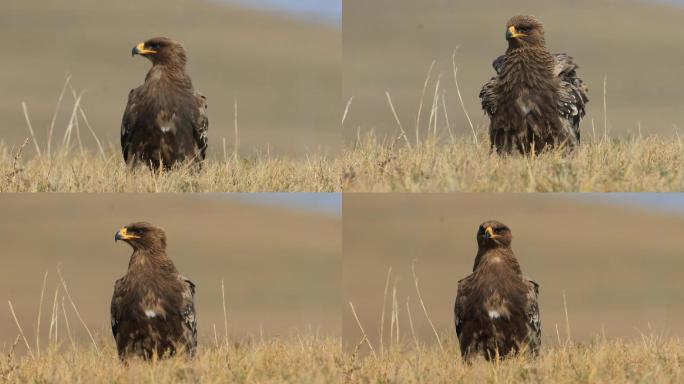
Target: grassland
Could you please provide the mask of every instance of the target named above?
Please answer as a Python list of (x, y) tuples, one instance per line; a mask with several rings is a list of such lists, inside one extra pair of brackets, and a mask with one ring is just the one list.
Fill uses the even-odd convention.
[(444, 343), (443, 350), (436, 344), (391, 347), (383, 356), (352, 359), (345, 373), (348, 382), (357, 383), (675, 383), (684, 380), (684, 339), (664, 339), (646, 336), (640, 341), (605, 340), (598, 338), (592, 342), (584, 344), (565, 342), (557, 346), (546, 347), (537, 359), (521, 356), (498, 363), (488, 363), (481, 360), (469, 365), (461, 363), (456, 341)]
[[(426, 88), (432, 79), (428, 73), (414, 126), (401, 121), (388, 92), (386, 110), (395, 116), (396, 135), (379, 137), (373, 131), (357, 132), (356, 140), (339, 153), (312, 152), (303, 158), (273, 155), (267, 150), (245, 156), (240, 149), (240, 128), (236, 119), (232, 136), (210, 144), (216, 155), (209, 158), (200, 171), (181, 165), (168, 172), (152, 172), (146, 169), (130, 170), (123, 163), (117, 143), (102, 141), (91, 126), (77, 93), (72, 86), (73, 102), (70, 118), (63, 130), (55, 126), (56, 111), (45, 139), (38, 138), (25, 108), (26, 138), (21, 145), (9, 146), (0, 143), (0, 192), (232, 192), (236, 191), (379, 192), (400, 191), (423, 192), (454, 191), (541, 192), (684, 191), (684, 143), (676, 130), (669, 138), (664, 135), (643, 136), (638, 130), (634, 135), (613, 137), (609, 134), (608, 108), (604, 103), (604, 117), (600, 128), (592, 121), (585, 121), (583, 141), (579, 149), (569, 154), (562, 150), (550, 151), (529, 157), (517, 156), (501, 158), (491, 152), (485, 127), (473, 123), (464, 104), (448, 107), (443, 85), (437, 80), (432, 91)], [(342, 126), (354, 106), (351, 98), (343, 114)], [(466, 123), (460, 124), (449, 115), (460, 114)], [(458, 88), (457, 67), (453, 61), (453, 79)], [(67, 81), (64, 88), (72, 85)]]
[(238, 158), (230, 157), (225, 160), (208, 160), (199, 172), (183, 165), (167, 172), (152, 172), (143, 168), (133, 171), (129, 170), (122, 161), (120, 151), (113, 147), (101, 153), (88, 152), (59, 154), (48, 159), (37, 157), (25, 162), (16, 161), (16, 153), (6, 148), (0, 148), (0, 173), (4, 176), (0, 186), (0, 192), (208, 192), (253, 192), (287, 191), (324, 192), (339, 191), (341, 175), (325, 156), (313, 155), (306, 160), (297, 160), (258, 155), (248, 158)]
[(132, 361), (126, 366), (119, 361), (112, 341), (107, 340), (99, 350), (86, 346), (54, 346), (46, 348), (40, 355), (33, 358), (29, 356), (17, 357), (8, 349), (0, 358), (0, 382), (6, 383), (49, 382), (80, 383), (134, 383), (280, 383), (289, 382), (312, 383), (330, 383), (339, 382), (340, 373), (338, 363), (342, 358), (339, 339), (303, 336), (271, 340), (260, 340), (200, 347), (194, 360), (178, 357), (172, 359), (147, 362), (143, 361)]
[(684, 190), (684, 146), (678, 137), (667, 139), (659, 136), (618, 138), (584, 142), (578, 150), (569, 155), (560, 151), (544, 153), (530, 158), (517, 156), (502, 159), (491, 153), (485, 134), (479, 134), (477, 144), (472, 138), (462, 137), (445, 140), (430, 138), (410, 147), (392, 140), (383, 140), (370, 133), (339, 156), (312, 154), (303, 160), (258, 154), (248, 157), (236, 157), (229, 153), (221, 160), (207, 160), (199, 172), (183, 165), (167, 172), (152, 172), (145, 169), (129, 170), (122, 161), (120, 151), (112, 144), (100, 153), (85, 150), (61, 152), (48, 157), (34, 157), (24, 161), (19, 148), (0, 147), (0, 192), (235, 192), (266, 191), (289, 192), (301, 191), (314, 192), (428, 192), (451, 191), (478, 192), (642, 192), (676, 192)]
[(558, 151), (545, 153), (529, 158), (517, 156), (503, 159), (491, 153), (487, 139), (481, 134), (478, 143), (468, 138), (459, 138), (442, 144), (437, 140), (431, 139), (411, 147), (392, 148), (392, 144), (381, 143), (373, 136), (367, 137), (353, 150), (345, 154), (343, 187), (345, 191), (439, 192), (444, 191), (487, 192), (544, 192), (679, 191), (684, 190), (684, 148), (681, 142), (664, 139), (656, 136), (641, 138), (609, 139), (585, 143), (571, 155)]
[(655, 337), (646, 337), (639, 342), (597, 340), (586, 344), (563, 343), (559, 346), (545, 348), (539, 358), (517, 357), (498, 363), (478, 361), (471, 365), (465, 365), (459, 361), (458, 347), (455, 342), (444, 343), (444, 351), (436, 345), (396, 346), (389, 348), (385, 354), (376, 357), (342, 352), (339, 340), (303, 336), (286, 340), (257, 341), (250, 343), (201, 347), (195, 359), (177, 358), (153, 362), (134, 361), (127, 365), (120, 364), (112, 345), (108, 345), (99, 352), (91, 347), (46, 348), (40, 356), (19, 358), (7, 350), (0, 357), (0, 381), (7, 383), (48, 382), (98, 383), (103, 382), (176, 383), (194, 382), (213, 383), (467, 383), (676, 383), (684, 380), (684, 340), (678, 339), (665, 340)]

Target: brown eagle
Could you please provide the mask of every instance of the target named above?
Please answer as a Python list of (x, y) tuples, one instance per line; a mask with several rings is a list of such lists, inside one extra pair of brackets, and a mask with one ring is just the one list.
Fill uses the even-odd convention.
[(168, 169), (178, 162), (189, 160), (198, 163), (204, 160), (208, 143), (208, 123), (206, 98), (194, 89), (190, 78), (185, 72), (186, 54), (182, 44), (164, 37), (157, 37), (138, 44), (133, 49), (132, 54), (142, 56), (152, 61), (152, 67), (147, 74), (143, 85), (130, 91), (122, 122), (121, 133), (121, 143), (124, 160), (127, 164), (134, 166), (142, 163), (154, 168), (164, 167)]
[(196, 349), (197, 327), (194, 303), (195, 285), (179, 274), (173, 263), (166, 253), (166, 236), (162, 229), (145, 222), (139, 222), (125, 226), (115, 234), (115, 241), (122, 240), (128, 243), (133, 249), (126, 275), (116, 281), (111, 304), (111, 325), (119, 356), (123, 360), (130, 357), (140, 357), (148, 359), (155, 355), (159, 357), (172, 356), (179, 350), (193, 356)]
[(489, 360), (525, 351), (537, 356), (541, 341), (541, 326), (539, 314), (538, 299), (539, 284), (522, 275), (520, 266), (511, 248), (512, 235), (508, 226), (496, 221), (488, 221), (481, 225), (477, 234), (478, 250), (472, 274), (458, 282), (458, 290), (455, 303), (455, 325), (462, 358), (466, 361), (479, 354)]
[(585, 114), (588, 89), (577, 74), (578, 67), (572, 58), (566, 54), (551, 54), (546, 47), (543, 24), (533, 16), (515, 16), (507, 22), (506, 38), (508, 42), (508, 48), (505, 54), (496, 59), (493, 64), (496, 75), (485, 84), (480, 93), (482, 107), (490, 119), (490, 140), (492, 149), (496, 148), (498, 154), (509, 154), (515, 151), (525, 154), (533, 152), (540, 153), (543, 149), (561, 146), (571, 149), (580, 143), (580, 123)]

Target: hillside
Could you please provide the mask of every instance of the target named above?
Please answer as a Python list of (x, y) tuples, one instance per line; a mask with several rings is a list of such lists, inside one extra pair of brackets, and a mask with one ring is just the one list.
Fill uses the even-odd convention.
[[(4, 196), (0, 203), (4, 219), (0, 225), (0, 241), (3, 245), (3, 267), (0, 271), (0, 345), (11, 344), (18, 332), (7, 305), (10, 299), (27, 336), (33, 340), (44, 272), (49, 272), (42, 319), (41, 343), (47, 338), (54, 293), (58, 282), (56, 270), (59, 265), (73, 299), (87, 326), (107, 339), (110, 334), (109, 310), (114, 281), (125, 273), (132, 250), (127, 244), (113, 242), (114, 233), (122, 226), (138, 220), (145, 220), (163, 227), (167, 232), (168, 253), (181, 273), (191, 279), (197, 286), (196, 304), (201, 346), (214, 341), (213, 324), (223, 336), (224, 322), (220, 281), (224, 279), (229, 333), (232, 341), (244, 340), (246, 336), (282, 337), (291, 335), (297, 330), (304, 335), (316, 331), (320, 335), (340, 335), (339, 274), (341, 257), (339, 220), (335, 217), (274, 207), (248, 204), (220, 195), (73, 194)], [(88, 339), (66, 296), (65, 304), (72, 330), (79, 342)], [(66, 336), (61, 310), (59, 324), (61, 334)], [(65, 295), (61, 289), (58, 302)]]
[[(684, 334), (684, 326), (676, 320), (684, 315), (682, 305), (682, 284), (678, 273), (684, 266), (681, 256), (681, 232), (684, 228), (682, 216), (672, 216), (610, 204), (601, 204), (598, 195), (586, 200), (579, 196), (502, 195), (478, 193), (474, 194), (366, 195), (346, 194), (343, 209), (343, 275), (344, 303), (352, 302), (371, 342), (377, 346), (387, 268), (393, 267), (387, 300), (384, 334), (388, 343), (393, 285), (396, 279), (401, 335), (409, 342), (411, 335), (406, 306), (407, 296), (416, 333), (421, 341), (434, 343), (434, 337), (417, 297), (411, 270), (411, 263), (416, 259), (416, 271), (426, 308), (439, 334), (453, 335), (453, 306), (458, 280), (471, 272), (477, 248), (475, 236), (479, 223), (495, 218), (508, 225), (513, 233), (513, 248), (525, 273), (540, 284), (540, 304), (544, 343), (548, 346), (557, 343), (558, 333), (564, 339), (567, 335), (564, 294), (567, 302), (571, 340), (585, 342), (597, 335), (613, 338), (640, 339), (641, 333), (670, 337)], [(361, 334), (348, 305), (343, 312), (343, 333), (345, 346), (352, 348), (361, 340)]]
[[(342, 105), (340, 97), (340, 31), (316, 24), (309, 24), (275, 14), (232, 7), (209, 1), (172, 0), (97, 2), (82, 0), (49, 1), (35, 0), (7, 0), (0, 3), (0, 34), (3, 47), (3, 64), (0, 73), (0, 114), (3, 118), (2, 140), (9, 145), (18, 144), (29, 135), (20, 103), (26, 102), (32, 123), (41, 143), (49, 127), (66, 74), (70, 74), (75, 90), (84, 92), (82, 103), (90, 124), (102, 141), (118, 144), (121, 119), (129, 90), (141, 84), (149, 67), (147, 60), (137, 57), (131, 58), (131, 48), (139, 42), (153, 36), (166, 35), (182, 42), (188, 51), (188, 71), (196, 88), (208, 97), (210, 121), (210, 157), (221, 156), (223, 137), (232, 150), (234, 141), (234, 101), (237, 100), (240, 149), (245, 155), (257, 151), (301, 157), (317, 150), (337, 150), (339, 146), (339, 124)], [(64, 100), (55, 129), (63, 133), (72, 112), (73, 99), (69, 96)], [(83, 140), (94, 150), (94, 143), (83, 126)]]
[(583, 133), (591, 135), (593, 119), (599, 133), (604, 131), (603, 90), (604, 76), (607, 80), (608, 133), (620, 136), (637, 133), (640, 124), (642, 134), (658, 133), (671, 138), (674, 125), (684, 126), (684, 94), (680, 75), (684, 69), (684, 50), (681, 45), (683, 8), (643, 2), (616, 0), (524, 0), (512, 2), (493, 0), (474, 1), (410, 0), (349, 0), (345, 2), (343, 20), (343, 88), (344, 100), (355, 97), (343, 131), (348, 143), (355, 137), (357, 126), (364, 131), (375, 129), (381, 136), (398, 134), (398, 128), (387, 102), (385, 91), (390, 93), (398, 114), (406, 130), (413, 134), (422, 89), (431, 61), (437, 60), (425, 99), (421, 125), (427, 125), (436, 80), (440, 73), (450, 119), (457, 134), (471, 134), (456, 94), (451, 66), (451, 55), (458, 46), (455, 61), (464, 102), (475, 124), (483, 126), (487, 123), (479, 105), (478, 95), (482, 84), (492, 76), (491, 62), (507, 48), (504, 34), (506, 21), (515, 14), (534, 14), (544, 22), (549, 50), (570, 53), (581, 66), (580, 73), (590, 88), (590, 102), (588, 115), (583, 124)]

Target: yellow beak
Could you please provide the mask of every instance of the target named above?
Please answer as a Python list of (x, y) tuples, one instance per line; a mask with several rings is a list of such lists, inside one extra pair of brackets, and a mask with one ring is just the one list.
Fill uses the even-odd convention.
[(488, 238), (492, 238), (496, 237), (492, 228), (493, 227), (487, 227), (485, 230), (486, 237)]
[(119, 240), (123, 240), (136, 239), (141, 238), (138, 236), (133, 234), (129, 234), (126, 227), (124, 227), (118, 231), (115, 236), (115, 242)]
[(135, 54), (142, 55), (153, 54), (157, 53), (157, 51), (149, 49), (146, 48), (144, 42), (141, 42), (133, 48), (132, 55), (137, 55)]
[(526, 37), (527, 35), (522, 33), (518, 33), (515, 27), (516, 26), (510, 26), (507, 34), (509, 38), (513, 38)]

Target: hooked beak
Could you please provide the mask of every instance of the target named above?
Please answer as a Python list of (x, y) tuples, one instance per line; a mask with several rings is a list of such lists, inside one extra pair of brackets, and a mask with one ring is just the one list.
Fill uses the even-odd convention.
[(139, 238), (139, 236), (131, 234), (128, 233), (126, 227), (124, 227), (118, 231), (115, 235), (115, 242), (119, 240), (126, 240), (135, 239)]
[(157, 51), (149, 49), (146, 48), (144, 42), (142, 42), (132, 48), (132, 56), (137, 55), (135, 54), (140, 55), (145, 56), (143, 55), (153, 54), (157, 53)]
[(506, 39), (509, 40), (515, 38), (526, 37), (527, 35), (522, 33), (518, 33), (515, 27), (516, 26), (510, 26), (506, 33)]
[(493, 231), (492, 227), (487, 227), (485, 230), (485, 237), (486, 239), (495, 238), (496, 236)]

